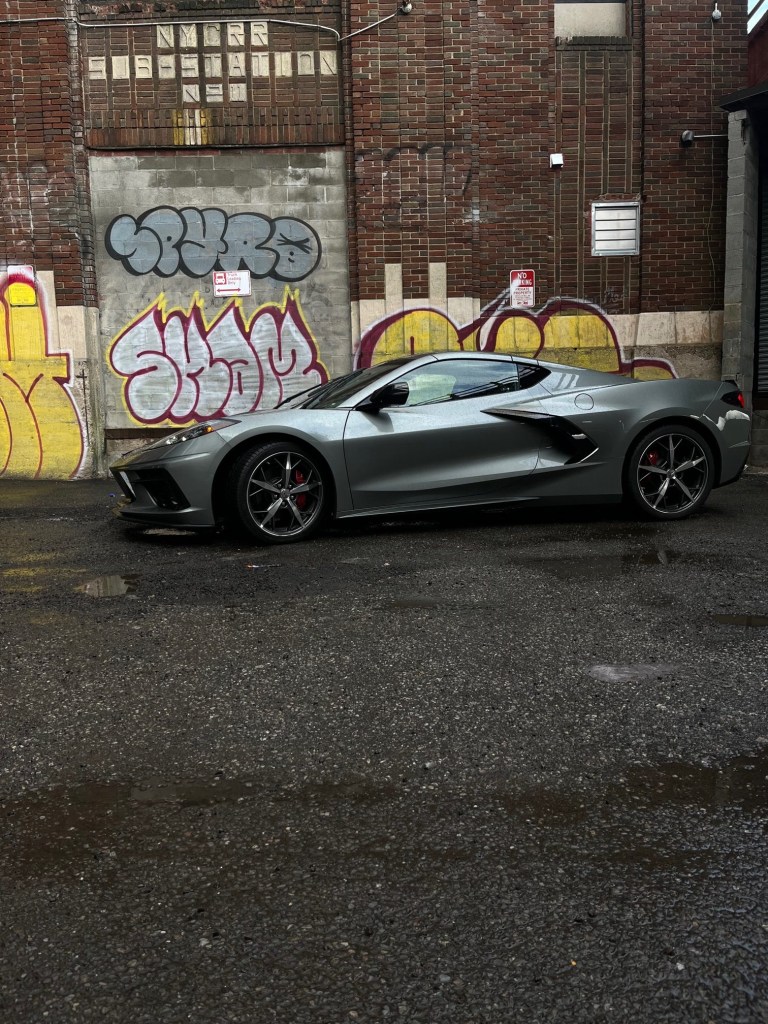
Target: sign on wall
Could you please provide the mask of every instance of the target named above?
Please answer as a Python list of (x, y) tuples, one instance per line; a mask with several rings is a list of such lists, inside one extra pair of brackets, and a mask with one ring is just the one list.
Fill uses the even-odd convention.
[(251, 274), (247, 271), (213, 271), (213, 280), (214, 296), (221, 297), (250, 296), (251, 292)]
[(535, 306), (535, 271), (531, 269), (515, 270), (510, 272), (510, 306), (514, 308), (531, 308)]
[(83, 22), (85, 126), (90, 148), (130, 148), (234, 145), (337, 144), (343, 142), (337, 31), (335, 25), (309, 24), (299, 16), (298, 20), (265, 18), (257, 20), (224, 18), (220, 21), (181, 22)]

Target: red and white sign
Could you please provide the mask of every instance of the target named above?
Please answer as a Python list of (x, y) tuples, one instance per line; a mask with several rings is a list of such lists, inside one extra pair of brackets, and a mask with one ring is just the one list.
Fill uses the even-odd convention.
[(251, 292), (251, 276), (249, 271), (213, 271), (214, 296), (249, 296)]
[(535, 306), (535, 271), (531, 269), (510, 271), (510, 306), (517, 308), (531, 308)]

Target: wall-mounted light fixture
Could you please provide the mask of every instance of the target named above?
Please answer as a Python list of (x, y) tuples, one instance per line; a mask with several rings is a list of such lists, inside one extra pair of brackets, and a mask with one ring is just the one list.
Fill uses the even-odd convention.
[(713, 10), (711, 14), (711, 18), (713, 22), (719, 22), (722, 18), (722, 13), (719, 9), (717, 0), (715, 0)]
[(680, 145), (683, 147), (691, 147), (695, 141), (705, 139), (728, 138), (727, 134), (702, 134), (696, 133), (691, 130), (685, 130), (681, 133), (680, 140)]
[(411, 0), (403, 0), (394, 13), (350, 33), (344, 36), (339, 37), (339, 41), (343, 41), (376, 28), (401, 14), (408, 15), (413, 11), (413, 5)]
[(564, 157), (562, 153), (551, 153), (549, 159), (549, 164), (550, 168), (561, 168), (564, 164)]

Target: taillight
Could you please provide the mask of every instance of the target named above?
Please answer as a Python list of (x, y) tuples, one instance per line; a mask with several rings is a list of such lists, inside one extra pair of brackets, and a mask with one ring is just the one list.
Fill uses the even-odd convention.
[(722, 396), (722, 401), (732, 406), (736, 407), (745, 408), (745, 402), (744, 397), (741, 391), (736, 390), (736, 391), (729, 392)]

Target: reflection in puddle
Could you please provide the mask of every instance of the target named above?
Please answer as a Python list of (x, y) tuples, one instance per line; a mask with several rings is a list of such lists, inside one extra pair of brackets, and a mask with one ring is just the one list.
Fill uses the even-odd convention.
[[(366, 842), (363, 826), (365, 815), (379, 808), (368, 823), (378, 836), (383, 805), (387, 819), (396, 814), (418, 813), (419, 818), (435, 822), (435, 805), (420, 801), (445, 800), (454, 808), (456, 795), (448, 786), (441, 798), (434, 792), (371, 779), (308, 782), (304, 786), (282, 788), (253, 781), (218, 779), (188, 781), (155, 779), (134, 783), (90, 783), (27, 794), (0, 804), (6, 837), (9, 868), (23, 878), (71, 869), (71, 865), (113, 859), (125, 851), (133, 851), (144, 832), (153, 836), (169, 822), (180, 821), (183, 831), (200, 818), (200, 808), (211, 807), (218, 820), (222, 804), (238, 808), (242, 814), (272, 815), (276, 827), (296, 814), (305, 822), (352, 814), (358, 839), (353, 856), (402, 857), (403, 846), (391, 835)], [(551, 851), (616, 864), (662, 872), (696, 871), (706, 866), (713, 852), (698, 843), (701, 813), (716, 815), (738, 812), (764, 819), (768, 816), (768, 749), (757, 754), (737, 757), (720, 767), (681, 763), (633, 767), (621, 779), (590, 792), (539, 785), (465, 795), (469, 802), (461, 809), (468, 837), (478, 825), (486, 842), (488, 813), (494, 813), (524, 836), (534, 836), (532, 829), (546, 830)], [(454, 845), (455, 834), (441, 836), (428, 828), (421, 838), (416, 832), (410, 841), (422, 857), (434, 855), (443, 859), (470, 859), (475, 856), (471, 844)], [(693, 810), (697, 823), (695, 834), (683, 828), (684, 819), (669, 818), (669, 812), (680, 814)], [(307, 809), (321, 812), (315, 816), (306, 814)]]
[(404, 611), (413, 610), (423, 610), (427, 611), (441, 609), (445, 611), (454, 610), (470, 611), (475, 610), (486, 610), (498, 608), (501, 602), (441, 599), (416, 596), (405, 596), (382, 604), (381, 607), (388, 609)]
[[(609, 785), (603, 799), (608, 816), (612, 817), (620, 806), (649, 810), (669, 806), (690, 806), (713, 812), (730, 806), (754, 813), (768, 812), (768, 749), (757, 754), (736, 757), (720, 768), (679, 762), (629, 768), (624, 779)], [(600, 803), (587, 794), (534, 787), (497, 797), (508, 813), (545, 825), (564, 825), (584, 819)]]
[(603, 578), (607, 576), (630, 573), (639, 567), (666, 567), (674, 564), (687, 565), (711, 564), (711, 558), (699, 553), (680, 552), (668, 549), (655, 548), (650, 550), (631, 552), (614, 555), (595, 555), (591, 554), (577, 557), (530, 557), (521, 559), (533, 566), (563, 579), (582, 578)]
[(75, 590), (95, 598), (109, 598), (129, 595), (135, 593), (140, 577), (134, 574), (129, 575), (108, 575), (96, 578), (78, 586)]
[(658, 807), (671, 804), (694, 806), (710, 810), (731, 806), (754, 812), (768, 809), (768, 750), (757, 755), (736, 757), (722, 768), (676, 763), (650, 767), (639, 767), (629, 771), (623, 791), (632, 802), (647, 807)]
[(247, 782), (240, 782), (232, 780), (213, 783), (195, 782), (131, 787), (129, 795), (129, 799), (138, 803), (151, 805), (166, 804), (179, 804), (183, 806), (197, 806), (239, 800), (254, 795), (253, 783)]
[(390, 602), (389, 601), (387, 606), (392, 609), (408, 610), (409, 609), (434, 609), (446, 603), (434, 598), (420, 597), (403, 597)]
[(715, 614), (713, 617), (718, 624), (760, 628), (761, 627), (768, 627), (768, 615)]

